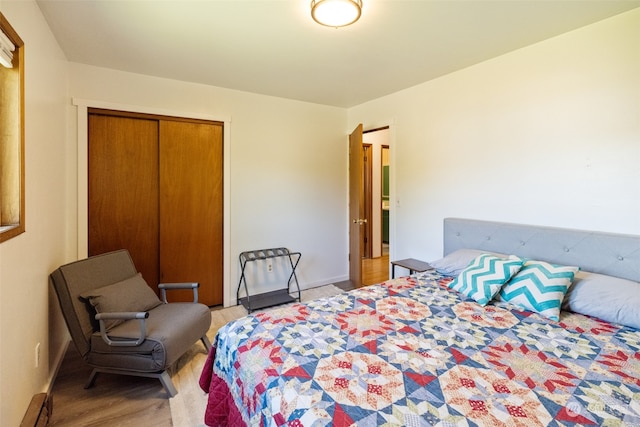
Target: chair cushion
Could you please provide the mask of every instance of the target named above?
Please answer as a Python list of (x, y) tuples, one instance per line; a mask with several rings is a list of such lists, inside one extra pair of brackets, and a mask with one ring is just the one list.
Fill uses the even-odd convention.
[[(153, 309), (161, 304), (160, 300), (142, 277), (141, 273), (137, 273), (136, 275), (116, 283), (91, 290), (81, 294), (80, 296), (91, 304), (97, 313), (134, 312), (144, 312)], [(104, 322), (108, 331), (123, 322), (120, 320), (112, 320)]]
[(61, 266), (50, 274), (50, 280), (56, 292), (64, 318), (74, 343), (80, 354), (85, 358), (90, 349), (90, 337), (96, 331), (95, 310), (87, 301), (79, 296), (96, 288), (112, 284), (134, 276), (137, 272), (132, 260), (128, 251), (123, 249), (72, 262)]
[[(185, 303), (171, 303), (160, 305), (149, 311), (149, 316), (146, 321), (147, 331), (147, 338), (141, 345), (134, 347), (121, 347), (109, 346), (97, 332), (91, 336), (91, 350), (88, 355), (88, 363), (95, 366), (146, 372), (155, 372), (164, 370), (171, 365), (208, 331), (211, 324), (211, 314), (209, 308), (203, 304)], [(139, 334), (139, 320), (128, 320), (110, 330), (109, 337), (113, 340), (120, 338), (137, 338)]]

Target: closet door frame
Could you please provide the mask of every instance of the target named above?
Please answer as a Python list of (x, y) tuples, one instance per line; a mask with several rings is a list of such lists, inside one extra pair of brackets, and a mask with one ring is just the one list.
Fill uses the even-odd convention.
[(72, 102), (77, 108), (77, 247), (77, 259), (86, 258), (88, 254), (88, 109), (93, 108), (144, 114), (223, 122), (223, 247), (223, 304), (226, 308), (235, 302), (235, 297), (232, 293), (230, 282), (231, 261), (230, 250), (230, 225), (229, 221), (230, 215), (230, 129), (231, 119), (227, 116), (210, 115), (137, 106), (74, 98)]

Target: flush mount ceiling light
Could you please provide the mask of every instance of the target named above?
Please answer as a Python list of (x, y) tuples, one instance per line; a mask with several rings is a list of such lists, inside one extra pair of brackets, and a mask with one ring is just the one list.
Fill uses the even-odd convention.
[(354, 23), (360, 18), (362, 7), (362, 0), (311, 0), (311, 14), (313, 19), (319, 24), (336, 28), (346, 26)]

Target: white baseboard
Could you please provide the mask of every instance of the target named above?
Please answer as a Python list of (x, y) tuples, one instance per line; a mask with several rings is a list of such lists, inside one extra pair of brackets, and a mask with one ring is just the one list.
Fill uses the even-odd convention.
[(50, 370), (50, 374), (47, 383), (47, 388), (46, 393), (51, 396), (52, 389), (56, 378), (61, 366), (65, 355), (71, 341), (72, 340), (67, 340), (60, 348), (53, 362), (53, 365)]
[(300, 289), (303, 290), (311, 289), (329, 284), (335, 284), (335, 283), (349, 280), (348, 276), (338, 276), (340, 277), (335, 277), (321, 280), (321, 281), (302, 283), (300, 285)]

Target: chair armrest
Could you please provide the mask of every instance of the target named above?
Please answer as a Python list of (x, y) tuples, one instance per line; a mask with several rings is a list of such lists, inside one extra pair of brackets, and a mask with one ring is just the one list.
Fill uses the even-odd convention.
[[(112, 313), (98, 313), (95, 317), (99, 322), (101, 335), (104, 341), (110, 346), (139, 346), (146, 338), (146, 320), (149, 316), (149, 312), (116, 312)], [(136, 319), (140, 321), (140, 336), (136, 339), (127, 339), (111, 340), (108, 335), (104, 321), (107, 320), (131, 320)]]
[(161, 283), (157, 286), (161, 291), (162, 300), (165, 304), (167, 303), (166, 292), (167, 290), (186, 289), (192, 289), (194, 296), (194, 303), (198, 303), (198, 289), (200, 284), (196, 282), (186, 282), (184, 283)]

